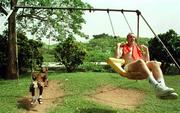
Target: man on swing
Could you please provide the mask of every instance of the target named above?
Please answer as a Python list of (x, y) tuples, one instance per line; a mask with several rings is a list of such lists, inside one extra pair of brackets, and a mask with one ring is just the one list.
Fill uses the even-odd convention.
[(158, 98), (167, 99), (176, 99), (178, 96), (178, 94), (174, 92), (174, 89), (172, 88), (167, 87), (164, 80), (163, 74), (160, 67), (161, 63), (156, 61), (150, 61), (149, 52), (148, 48), (146, 46), (142, 45), (138, 45), (136, 42), (136, 38), (135, 34), (131, 33), (130, 32), (127, 36), (127, 43), (125, 44), (118, 43), (115, 50), (115, 58), (121, 58), (125, 60), (125, 65), (124, 70), (127, 72), (126, 77), (136, 79), (134, 78), (141, 79), (148, 79), (149, 83), (155, 88), (155, 93)]

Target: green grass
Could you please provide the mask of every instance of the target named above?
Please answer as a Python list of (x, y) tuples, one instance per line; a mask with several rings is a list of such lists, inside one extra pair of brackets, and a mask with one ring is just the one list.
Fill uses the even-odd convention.
[[(146, 81), (135, 81), (126, 79), (121, 77), (117, 74), (113, 73), (100, 73), (90, 72), (82, 73), (84, 72), (72, 73), (64, 73), (53, 72), (49, 73), (49, 80), (59, 80), (64, 84), (58, 87), (65, 90), (65, 95), (63, 99), (63, 103), (59, 103), (56, 108), (49, 109), (48, 113), (178, 113), (180, 110), (180, 98), (173, 100), (163, 100), (155, 98), (154, 92)], [(140, 106), (133, 110), (123, 109), (115, 109), (109, 106), (100, 104), (86, 99), (86, 96), (95, 93), (95, 89), (106, 85), (111, 85), (115, 87), (133, 89), (144, 91), (147, 95), (144, 100)], [(28, 91), (29, 84), (31, 80), (29, 75), (24, 77), (21, 77), (18, 84), (16, 80), (0, 80), (0, 113), (21, 113), (24, 109), (18, 103), (18, 99), (24, 96), (29, 94)], [(166, 83), (170, 86), (176, 89), (176, 92), (180, 94), (180, 89), (179, 85), (180, 81), (180, 76), (165, 76)]]

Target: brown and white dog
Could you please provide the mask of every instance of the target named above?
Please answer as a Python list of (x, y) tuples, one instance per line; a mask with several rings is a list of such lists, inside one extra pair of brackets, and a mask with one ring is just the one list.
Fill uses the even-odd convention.
[[(46, 67), (42, 67), (40, 72), (32, 72), (32, 80), (33, 80), (30, 86), (30, 91), (32, 96), (32, 100), (31, 104), (33, 104), (37, 101), (36, 100), (38, 100), (39, 104), (42, 104), (42, 95), (44, 87), (47, 87), (48, 85), (48, 68)], [(36, 99), (35, 93), (35, 89), (39, 88), (37, 89), (39, 89), (39, 97)]]

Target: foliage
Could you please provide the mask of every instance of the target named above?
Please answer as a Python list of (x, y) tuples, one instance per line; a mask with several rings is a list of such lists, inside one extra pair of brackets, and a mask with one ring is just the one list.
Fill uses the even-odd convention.
[[(71, 34), (72, 35), (77, 34), (75, 35), (86, 36), (81, 32), (82, 24), (86, 22), (85, 21), (82, 16), (84, 12), (80, 10), (75, 10), (75, 11), (71, 9), (64, 10), (56, 9), (38, 9), (27, 8), (23, 9), (18, 9), (17, 14), (17, 26), (18, 30), (20, 30), (24, 32), (31, 32), (31, 34), (36, 35), (36, 37), (41, 39), (43, 37), (50, 38), (54, 38), (59, 41)], [(92, 7), (88, 4), (84, 3), (80, 0), (32, 0), (34, 1), (28, 0), (17, 0), (17, 5), (28, 6), (42, 6), (57, 7), (84, 8), (88, 8)], [(3, 0), (2, 3), (4, 7), (8, 9), (10, 6), (10, 1), (8, 2), (5, 0)]]
[[(163, 72), (166, 72), (168, 67), (173, 63), (173, 62), (167, 52), (157, 38), (154, 38), (149, 41), (149, 47), (151, 59), (154, 59), (159, 61), (162, 62), (162, 66)], [(160, 34), (158, 36), (170, 52), (172, 55), (176, 60), (179, 65), (180, 65), (180, 36), (179, 37), (175, 31), (171, 29), (172, 30), (167, 31), (166, 33)]]
[(31, 66), (30, 61), (31, 57), (32, 59), (32, 54), (30, 46), (28, 42), (28, 38), (22, 33), (18, 33), (17, 35), (18, 39), (17, 37), (18, 41), (17, 39), (18, 43), (18, 61), (20, 74), (22, 70), (28, 68), (26, 67), (30, 67)]
[(54, 56), (55, 50), (54, 50), (56, 46), (56, 44), (52, 45), (48, 45), (45, 43), (44, 42), (41, 50), (41, 52), (43, 56), (43, 61), (46, 62), (55, 62), (55, 57)]
[(7, 65), (7, 32), (2, 35), (0, 35), (0, 75), (4, 78), (5, 78), (5, 74), (6, 68), (5, 68)]
[[(112, 36), (103, 33), (103, 34), (96, 35), (92, 36), (95, 38), (91, 39), (88, 43), (85, 43), (85, 47), (87, 51), (87, 56), (86, 54), (85, 62), (79, 67), (85, 71), (106, 72), (104, 71), (107, 71), (112, 72), (111, 68), (107, 67), (109, 66), (101, 65), (100, 62), (106, 62), (106, 61), (109, 57), (113, 57), (114, 56), (114, 52), (116, 44), (117, 43), (125, 43), (126, 39), (127, 38), (117, 36), (117, 37)], [(141, 38), (137, 41), (141, 44), (143, 44), (147, 45), (147, 44), (149, 40), (148, 38)]]
[(119, 38), (118, 39), (113, 37), (114, 36), (110, 36), (106, 34), (101, 34), (97, 35), (94, 35), (94, 38), (90, 40), (88, 44), (87, 45), (87, 50), (88, 52), (86, 57), (86, 61), (89, 62), (102, 62), (106, 61), (107, 58), (111, 56), (113, 56), (114, 52), (115, 42), (116, 44), (116, 42)]
[(30, 63), (34, 65), (30, 65), (34, 67), (31, 67), (32, 69), (37, 67), (41, 67), (43, 61), (43, 57), (41, 51), (40, 50), (42, 47), (42, 43), (41, 42), (30, 39), (28, 42), (30, 46), (31, 50), (30, 48), (31, 52), (31, 56), (32, 56), (30, 60)]
[(16, 57), (17, 57), (15, 53), (17, 53), (16, 46), (16, 28), (20, 31), (26, 32), (30, 32), (32, 35), (36, 35), (36, 38), (41, 39), (45, 37), (48, 38), (53, 38), (57, 40), (58, 41), (68, 37), (68, 35), (77, 35), (81, 36), (85, 35), (81, 32), (82, 24), (82, 23), (86, 23), (82, 16), (84, 14), (83, 11), (79, 10), (72, 12), (72, 9), (70, 8), (67, 10), (62, 10), (38, 9), (30, 8), (18, 9), (13, 9), (16, 8), (14, 7), (19, 5), (22, 6), (34, 6), (65, 7), (75, 7), (77, 8), (90, 7), (88, 4), (84, 3), (80, 0), (58, 0), (60, 1), (54, 0), (32, 0), (34, 1), (28, 0), (2, 0), (0, 6), (1, 4), (1, 9), (0, 14), (3, 15), (7, 15), (7, 11), (8, 13), (10, 8), (14, 10), (8, 20), (9, 37), (8, 42), (8, 50), (9, 50), (7, 55), (8, 59), (7, 66), (7, 77), (8, 79), (12, 79), (17, 78), (17, 66)]
[[(24, 71), (27, 71), (28, 68), (31, 68), (32, 64), (32, 61), (36, 61), (34, 63), (34, 65), (42, 66), (41, 65), (43, 61), (43, 58), (40, 52), (39, 48), (43, 47), (42, 46), (42, 44), (40, 42), (32, 40), (33, 39), (29, 40), (28, 39), (25, 35), (24, 33), (20, 33), (20, 31), (17, 35), (18, 39), (17, 37), (18, 41), (17, 39), (18, 45), (18, 64), (20, 73)], [(0, 36), (0, 63), (1, 61), (0, 65), (0, 69), (1, 75), (5, 75), (5, 72), (7, 64), (7, 34), (3, 34), (5, 35)]]
[(42, 65), (43, 59), (42, 55), (40, 51), (41, 46), (42, 48), (42, 43), (31, 39), (29, 41), (28, 38), (22, 33), (18, 33), (17, 38), (18, 36), (18, 57), (19, 55), (18, 60), (19, 68), (20, 72), (26, 71), (26, 69), (31, 68), (31, 69), (35, 69), (37, 67), (35, 66), (40, 67)]
[(80, 69), (86, 72), (90, 71), (91, 72), (105, 72), (106, 70), (105, 71), (104, 66), (99, 64), (101, 62), (84, 62), (83, 64), (79, 66)]
[(58, 61), (65, 65), (67, 71), (70, 72), (75, 71), (80, 64), (82, 64), (86, 54), (86, 50), (83, 48), (82, 48), (80, 44), (76, 42), (73, 36), (68, 37), (65, 41), (64, 41), (58, 44), (56, 48), (55, 49), (55, 56)]
[[(119, 43), (125, 43), (126, 39), (127, 38), (122, 37), (118, 37), (118, 35), (115, 39), (114, 37), (107, 34), (106, 34), (102, 33), (104, 34), (94, 35), (94, 38), (90, 40), (88, 44), (86, 46), (88, 52), (86, 56), (86, 61), (89, 62), (105, 62), (109, 57), (113, 57), (114, 56), (114, 52), (116, 44)], [(145, 38), (141, 38), (137, 41), (141, 44), (143, 44), (147, 45), (147, 43), (149, 39)]]

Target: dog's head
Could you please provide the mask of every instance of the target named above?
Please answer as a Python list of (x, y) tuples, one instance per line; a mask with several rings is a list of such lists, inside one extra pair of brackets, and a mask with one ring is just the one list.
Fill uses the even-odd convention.
[(48, 67), (42, 67), (41, 69), (41, 73), (48, 73)]

